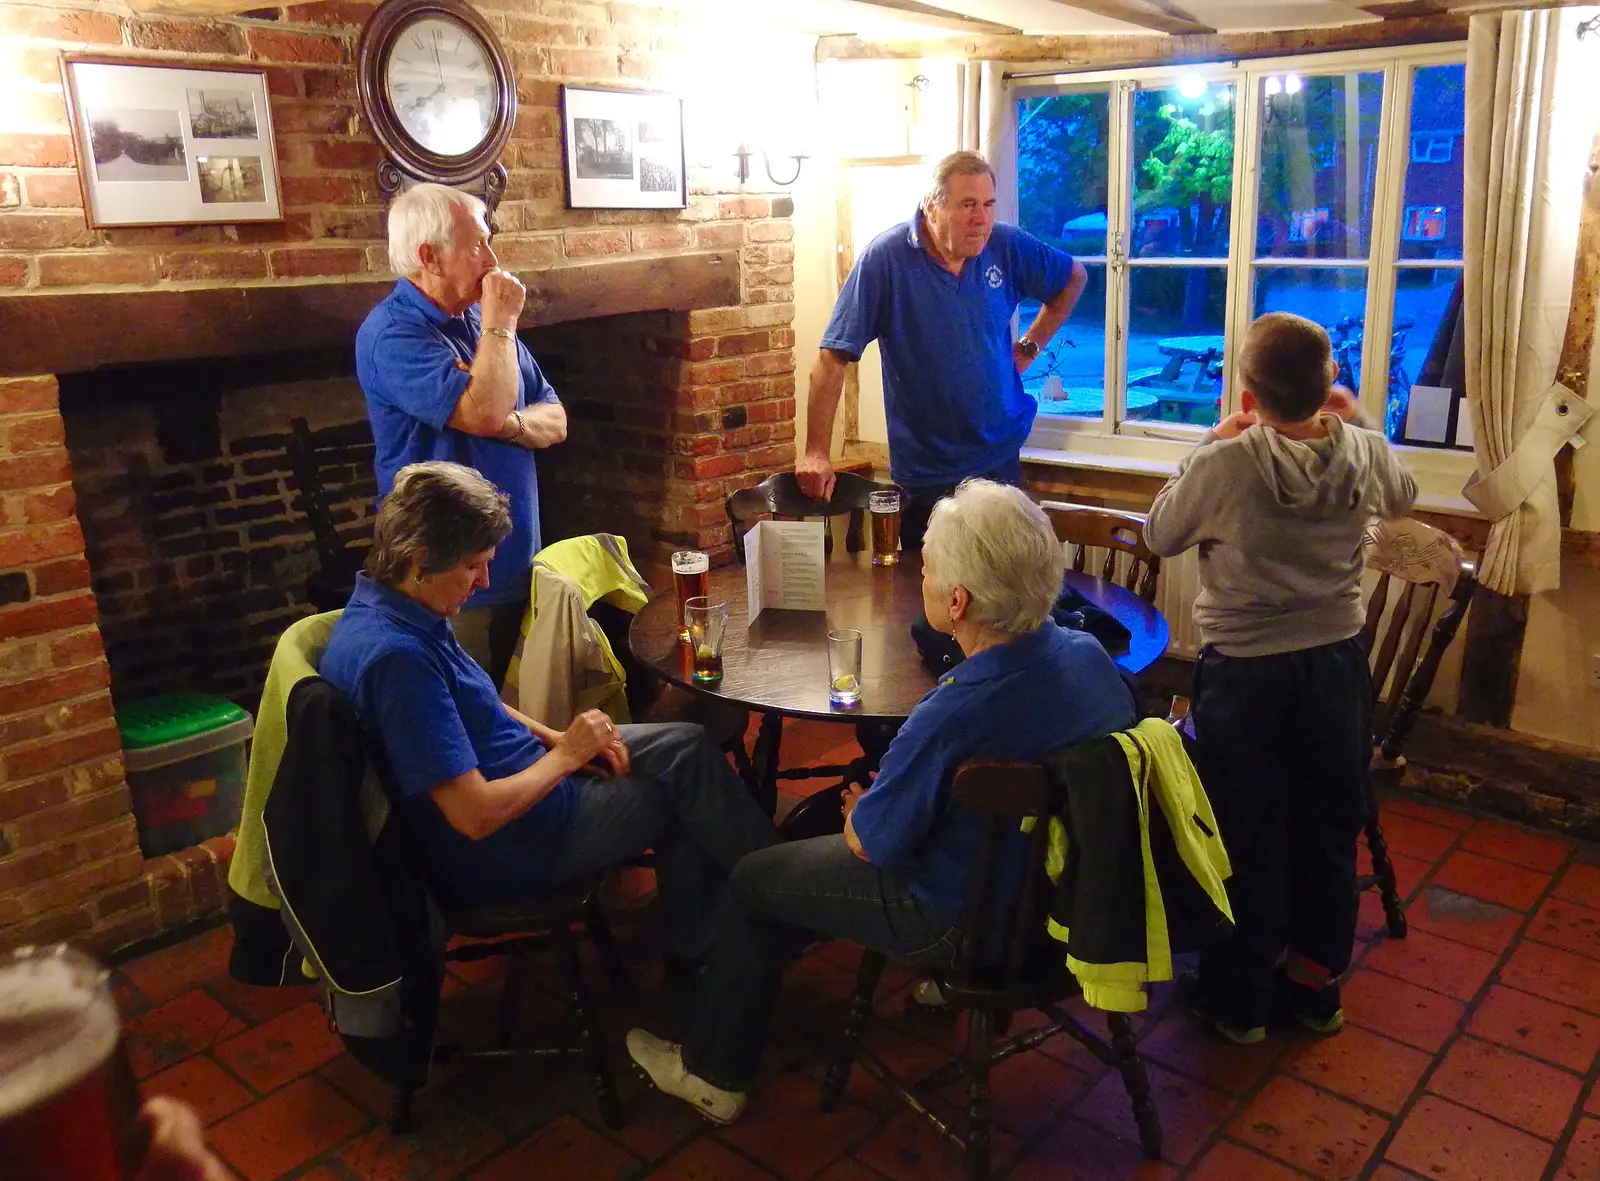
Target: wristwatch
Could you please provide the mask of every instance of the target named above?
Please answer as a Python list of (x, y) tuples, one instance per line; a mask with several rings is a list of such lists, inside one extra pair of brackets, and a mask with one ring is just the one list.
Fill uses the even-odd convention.
[(1041, 348), (1040, 344), (1026, 335), (1018, 338), (1016, 344), (1030, 360), (1035, 359), (1038, 355)]

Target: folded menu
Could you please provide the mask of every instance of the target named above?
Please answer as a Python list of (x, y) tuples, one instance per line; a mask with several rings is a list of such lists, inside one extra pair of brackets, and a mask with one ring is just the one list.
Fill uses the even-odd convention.
[(746, 559), (749, 618), (753, 621), (765, 608), (825, 611), (824, 578), (824, 523), (820, 521), (760, 521), (744, 537)]

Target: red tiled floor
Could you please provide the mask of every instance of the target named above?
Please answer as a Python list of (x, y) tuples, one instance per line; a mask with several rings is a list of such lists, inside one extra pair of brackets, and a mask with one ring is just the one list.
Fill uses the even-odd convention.
[(620, 1178), (637, 1168), (637, 1162), (628, 1154), (582, 1122), (571, 1116), (562, 1116), (469, 1175), (475, 1181), (523, 1181), (535, 1177), (565, 1178), (569, 1177)]
[[(1153, 1099), (1160, 1119), (1164, 1142), (1163, 1159), (1182, 1165), (1191, 1161), (1201, 1146), (1226, 1119), (1234, 1104), (1229, 1096), (1153, 1065), (1148, 1065), (1147, 1070)], [(1120, 1074), (1109, 1071), (1074, 1109), (1074, 1117), (1130, 1142), (1138, 1143), (1138, 1135), (1130, 1099)]]
[(1378, 972), (1360, 971), (1342, 990), (1343, 1007), (1348, 1021), (1431, 1053), (1437, 1052), (1455, 1031), (1465, 1010), (1463, 1005), (1440, 994)]
[(1386, 843), (1391, 853), (1404, 855), (1430, 863), (1437, 861), (1462, 838), (1458, 830), (1425, 822), (1402, 813), (1383, 817), (1382, 828)]
[(1550, 1141), (1556, 1139), (1564, 1129), (1581, 1092), (1581, 1080), (1557, 1068), (1476, 1038), (1464, 1037), (1453, 1043), (1442, 1063), (1428, 1080), (1428, 1090)]
[(1301, 1181), (1303, 1175), (1264, 1155), (1223, 1139), (1214, 1146), (1188, 1175), (1188, 1181)]
[(1548, 898), (1541, 906), (1529, 926), (1527, 934), (1529, 938), (1600, 960), (1600, 910), (1577, 903), (1557, 898)]
[[(894, 1181), (958, 1181), (965, 1176), (962, 1154), (952, 1144), (939, 1138), (926, 1121), (903, 1108), (853, 1154), (856, 1159)], [(1008, 1134), (997, 1128), (992, 1135), (991, 1148), (992, 1171), (999, 1173), (1017, 1155), (1017, 1142)]]
[(127, 1020), (124, 1024), (127, 1053), (136, 1078), (143, 1078), (209, 1048), (226, 1034), (245, 1028), (226, 1009), (205, 993), (196, 989)]
[[(652, 1181), (773, 1181), (773, 1175), (712, 1139), (699, 1139), (692, 1142), (651, 1175)], [(542, 1158), (533, 1158), (538, 1170), (519, 1174), (505, 1174), (494, 1181), (524, 1181), (535, 1176), (576, 1176), (572, 1173), (549, 1172)], [(615, 1177), (620, 1181), (624, 1175), (619, 1173), (593, 1172), (593, 1165), (586, 1165), (584, 1176)]]
[(1396, 795), (1382, 800), (1381, 811), (1386, 825), (1391, 815), (1405, 816), (1432, 824), (1463, 831), (1471, 829), (1479, 818), (1469, 813), (1425, 803), (1409, 795)]
[(1538, 943), (1528, 942), (1517, 946), (1500, 972), (1502, 982), (1530, 993), (1600, 1015), (1600, 973), (1593, 960)]
[(1290, 1048), (1280, 1061), (1280, 1068), (1311, 1084), (1393, 1115), (1401, 1110), (1433, 1062), (1431, 1055), (1350, 1025), (1337, 1036), (1304, 1042)]
[[(1086, 1075), (1043, 1053), (1022, 1053), (996, 1066), (990, 1071), (991, 1115), (995, 1126), (1020, 1138), (1028, 1138), (1053, 1121), (1086, 1091), (1092, 1080)], [(945, 1087), (942, 1096), (958, 1110), (965, 1110), (967, 1102), (967, 1083), (962, 1079)]]
[(160, 1005), (214, 979), (225, 977), (232, 943), (230, 928), (218, 927), (182, 943), (153, 952), (122, 965), (120, 973), (155, 1005)]
[(1600, 1119), (1583, 1119), (1579, 1124), (1554, 1175), (1554, 1181), (1593, 1181), (1600, 1176)]
[(140, 1087), (144, 1095), (165, 1095), (185, 1101), (195, 1107), (204, 1123), (211, 1124), (249, 1104), (256, 1096), (208, 1056), (194, 1056), (145, 1079)]
[(1600, 865), (1581, 861), (1570, 866), (1558, 881), (1553, 891), (1556, 896), (1600, 909)]
[(1436, 1181), (1537, 1181), (1551, 1156), (1551, 1146), (1530, 1135), (1443, 1099), (1425, 1095), (1411, 1110), (1389, 1146), (1385, 1159)]
[(1068, 1119), (1023, 1157), (1010, 1175), (1011, 1181), (1170, 1181), (1179, 1175), (1167, 1164), (1146, 1160), (1137, 1144), (1113, 1138), (1074, 1119)]
[(1581, 1073), (1589, 1071), (1600, 1048), (1600, 1018), (1511, 988), (1495, 984), (1473, 1015), (1467, 1030), (1476, 1035)]
[(1284, 1048), (1282, 1041), (1271, 1039), (1252, 1047), (1238, 1047), (1226, 1042), (1187, 1012), (1171, 1012), (1139, 1044), (1142, 1055), (1219, 1090), (1238, 1096), (1255, 1085)]
[(1422, 930), (1414, 930), (1404, 941), (1382, 941), (1369, 951), (1362, 964), (1363, 969), (1375, 969), (1417, 985), (1466, 1001), (1474, 997), (1495, 970), (1498, 958), (1495, 954), (1457, 943)]
[(1560, 867), (1572, 850), (1572, 842), (1502, 821), (1482, 819), (1463, 839), (1461, 847), (1465, 850), (1545, 873), (1551, 873)]
[(378, 1127), (341, 1147), (337, 1155), (346, 1168), (364, 1181), (451, 1181), (503, 1146), (503, 1138), (485, 1122), (459, 1108), (433, 1100), (426, 1114), (426, 1135), (394, 1135), (385, 1127)]
[(1521, 912), (1431, 885), (1409, 905), (1406, 914), (1410, 927), (1498, 955), (1508, 947), (1527, 917)]
[(1514, 909), (1527, 911), (1533, 907), (1549, 883), (1551, 875), (1524, 868), (1473, 853), (1459, 851), (1454, 853), (1435, 871), (1432, 884)]
[(210, 1131), (210, 1141), (220, 1155), (249, 1181), (270, 1181), (316, 1157), (368, 1124), (365, 1116), (319, 1079), (303, 1079), (225, 1120)]
[(1387, 1120), (1281, 1074), (1277, 1076), (1231, 1120), (1227, 1134), (1326, 1181), (1351, 1181), (1358, 1176), (1389, 1126)]
[(870, 1112), (847, 1100), (833, 1113), (821, 1112), (818, 1089), (802, 1075), (784, 1075), (751, 1098), (744, 1114), (736, 1124), (717, 1133), (718, 1137), (786, 1181), (803, 1181), (848, 1152), (877, 1122)]
[[(1396, 876), (1397, 890), (1402, 899), (1410, 898), (1421, 887), (1434, 867), (1434, 863), (1393, 851), (1390, 858)], [(1370, 855), (1364, 843), (1358, 849), (1358, 872), (1363, 875), (1371, 873)]]
[(265, 1093), (326, 1063), (343, 1053), (343, 1043), (329, 1025), (327, 1016), (317, 1004), (308, 1002), (216, 1046), (217, 1058), (259, 1091)]

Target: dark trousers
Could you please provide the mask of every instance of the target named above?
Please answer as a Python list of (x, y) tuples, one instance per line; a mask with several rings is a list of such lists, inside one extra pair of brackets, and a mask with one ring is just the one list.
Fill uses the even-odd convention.
[(952, 965), (960, 933), (953, 918), (934, 912), (909, 894), (896, 876), (853, 856), (839, 834), (775, 845), (744, 856), (729, 881), (731, 904), (720, 927), (683, 1046), (683, 1060), (687, 1070), (721, 1089), (743, 1092), (753, 1083), (772, 1014), (778, 1004), (783, 972), (817, 933), (856, 942), (876, 951), (908, 959), (927, 970), (945, 969)]
[[(903, 486), (903, 499), (901, 511), (901, 548), (906, 551), (920, 551), (930, 514), (938, 501), (951, 495), (960, 484), (958, 483), (924, 486)], [(991, 471), (974, 475), (993, 481), (1017, 486), (1021, 485), (1021, 462), (1019, 458)]]
[[(1349, 967), (1357, 920), (1356, 842), (1365, 822), (1366, 781), (1371, 748), (1371, 679), (1361, 644), (1355, 638), (1324, 646), (1262, 657), (1226, 657), (1207, 647), (1195, 665), (1194, 720), (1201, 772), (1234, 872), (1226, 886), (1237, 926), (1223, 942), (1201, 956), (1201, 989), (1215, 1018), (1242, 1030), (1267, 1024), (1274, 1002), (1276, 964), (1287, 951), (1292, 979), (1333, 979)], [(1326, 991), (1319, 1007), (1337, 1007), (1337, 991)]]

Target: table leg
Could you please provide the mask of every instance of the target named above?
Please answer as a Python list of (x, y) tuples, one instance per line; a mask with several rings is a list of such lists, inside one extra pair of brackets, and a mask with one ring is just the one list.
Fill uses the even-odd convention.
[(863, 753), (863, 760), (871, 771), (876, 772), (885, 751), (903, 723), (896, 721), (861, 721), (856, 724), (856, 734), (858, 743)]
[(764, 713), (754, 746), (753, 759), (755, 779), (752, 789), (757, 803), (769, 816), (775, 814), (777, 799), (777, 777), (782, 729), (782, 716), (775, 713)]

